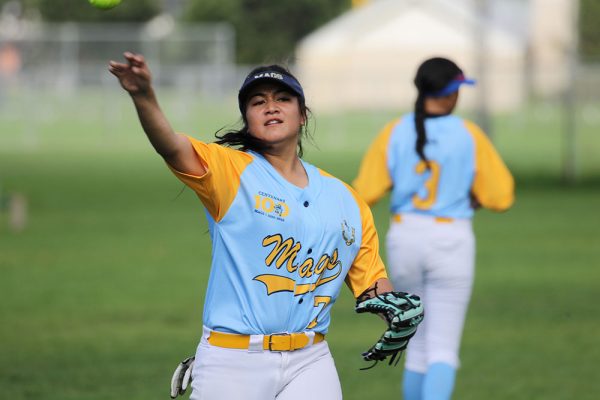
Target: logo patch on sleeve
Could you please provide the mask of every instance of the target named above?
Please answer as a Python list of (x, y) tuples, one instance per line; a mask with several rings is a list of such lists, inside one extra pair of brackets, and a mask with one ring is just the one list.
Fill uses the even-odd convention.
[(346, 220), (344, 220), (341, 224), (342, 232), (342, 236), (347, 246), (351, 246), (355, 241), (355, 228), (349, 226)]

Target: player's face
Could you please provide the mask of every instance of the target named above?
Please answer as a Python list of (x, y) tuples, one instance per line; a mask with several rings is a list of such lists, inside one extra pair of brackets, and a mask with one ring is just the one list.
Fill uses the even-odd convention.
[(259, 84), (249, 92), (246, 110), (246, 118), (250, 134), (257, 138), (267, 142), (274, 146), (287, 145), (296, 147), (301, 127), (305, 119), (300, 110), (300, 106), (297, 97), (291, 93), (284, 87), (275, 83), (268, 82)]

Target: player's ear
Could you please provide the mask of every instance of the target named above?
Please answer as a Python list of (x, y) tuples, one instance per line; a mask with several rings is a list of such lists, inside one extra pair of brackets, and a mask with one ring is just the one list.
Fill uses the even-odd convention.
[(307, 114), (307, 110), (304, 108), (299, 103), (299, 111), (301, 116), (300, 125), (301, 127), (306, 125), (308, 117)]

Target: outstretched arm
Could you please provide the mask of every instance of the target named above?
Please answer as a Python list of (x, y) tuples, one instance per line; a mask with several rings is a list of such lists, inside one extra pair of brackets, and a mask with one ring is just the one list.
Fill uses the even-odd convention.
[(182, 135), (176, 134), (159, 106), (152, 84), (151, 74), (143, 55), (126, 52), (124, 55), (126, 62), (109, 61), (109, 71), (117, 77), (122, 87), (129, 93), (136, 108), (140, 122), (150, 142), (159, 155), (175, 169), (188, 174), (200, 176), (206, 174), (206, 169), (201, 162), (188, 139)]

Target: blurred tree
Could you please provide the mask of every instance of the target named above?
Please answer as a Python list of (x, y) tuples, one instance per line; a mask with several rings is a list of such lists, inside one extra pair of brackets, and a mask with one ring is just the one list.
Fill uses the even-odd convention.
[(236, 30), (237, 61), (241, 63), (262, 63), (290, 61), (297, 41), (312, 31), (351, 7), (351, 0), (279, 0), (275, 2), (268, 0), (189, 0), (183, 14), (183, 19), (187, 21), (218, 22), (230, 22)]
[(600, 1), (596, 0), (581, 0), (580, 5), (579, 20), (580, 54), (583, 60), (591, 60), (600, 61)]
[[(80, 22), (102, 22), (106, 21), (115, 22), (141, 22), (146, 21), (157, 15), (161, 10), (161, 0), (124, 0), (119, 6), (109, 10), (103, 10), (97, 9), (90, 5), (87, 0), (21, 0), (25, 11), (37, 10), (44, 21), (55, 22), (63, 22), (67, 21)], [(0, 5), (9, 1), (7, 0), (0, 0)]]

